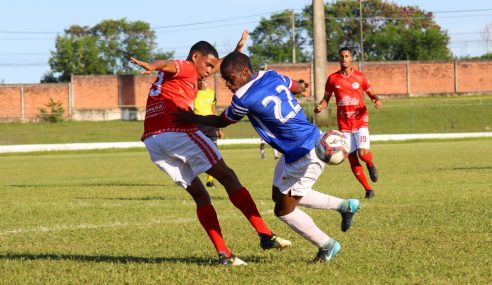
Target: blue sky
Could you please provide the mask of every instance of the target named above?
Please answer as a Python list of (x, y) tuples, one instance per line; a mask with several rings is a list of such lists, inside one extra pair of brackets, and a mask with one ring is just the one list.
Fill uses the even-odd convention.
[[(63, 34), (63, 30), (73, 24), (92, 26), (105, 19), (117, 19), (125, 17), (131, 21), (141, 20), (149, 23), (153, 28), (177, 25), (182, 25), (174, 29), (164, 28), (156, 29), (158, 47), (165, 51), (174, 50), (176, 58), (185, 57), (190, 46), (198, 40), (206, 40), (216, 45), (221, 56), (233, 48), (243, 29), (253, 30), (262, 17), (269, 17), (270, 13), (288, 9), (300, 10), (312, 0), (261, 0), (233, 1), (229, 0), (187, 1), (141, 0), (137, 1), (121, 0), (91, 0), (77, 1), (43, 0), (16, 0), (3, 2), (0, 20), (0, 83), (38, 83), (43, 74), (50, 69), (47, 62), (54, 47), (56, 34)], [(455, 56), (480, 55), (486, 52), (480, 33), (488, 23), (492, 23), (492, 0), (459, 1), (455, 0), (393, 0), (397, 4), (417, 6), (424, 10), (434, 12), (437, 23), (447, 30), (451, 38), (450, 47)], [(230, 19), (226, 21), (204, 25), (182, 26), (191, 23), (212, 21)]]

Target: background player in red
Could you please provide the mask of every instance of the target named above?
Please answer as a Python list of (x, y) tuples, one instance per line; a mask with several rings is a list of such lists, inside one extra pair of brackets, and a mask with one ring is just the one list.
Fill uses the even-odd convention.
[(330, 75), (327, 80), (325, 87), (325, 96), (315, 108), (313, 112), (318, 113), (328, 106), (328, 102), (334, 92), (337, 108), (338, 129), (343, 132), (350, 141), (350, 148), (349, 160), (352, 171), (357, 179), (362, 185), (366, 191), (365, 198), (370, 199), (374, 196), (374, 191), (369, 184), (359, 161), (359, 157), (366, 164), (371, 180), (375, 183), (378, 179), (378, 173), (373, 161), (370, 149), (370, 140), (368, 126), (369, 119), (363, 92), (367, 94), (377, 110), (382, 107), (382, 101), (373, 93), (371, 85), (363, 73), (353, 69), (351, 66), (352, 60), (352, 54), (349, 48), (344, 47), (339, 50), (339, 56), (340, 70)]
[[(260, 215), (254, 202), (247, 189), (241, 184), (236, 175), (225, 163), (215, 145), (200, 131), (194, 123), (182, 125), (178, 125), (172, 121), (177, 108), (192, 109), (197, 92), (197, 81), (206, 77), (218, 70), (221, 61), (215, 48), (209, 42), (201, 41), (193, 45), (186, 60), (159, 60), (149, 63), (131, 57), (131, 62), (145, 68), (144, 75), (158, 70), (158, 75), (151, 87), (148, 95), (142, 139), (149, 153), (151, 160), (162, 170), (167, 173), (176, 184), (184, 188), (193, 198), (197, 207), (196, 212), (199, 220), (214, 245), (219, 257), (219, 263), (226, 265), (245, 265), (245, 262), (231, 254), (223, 239), (216, 212), (211, 203), (211, 199), (203, 184), (198, 177), (200, 173), (204, 172), (216, 178), (225, 188), (231, 201), (246, 217), (260, 236), (260, 244), (263, 249), (282, 248), (289, 246), (290, 242), (275, 236), (265, 223)], [(235, 50), (241, 50), (247, 38), (247, 32), (245, 31)]]

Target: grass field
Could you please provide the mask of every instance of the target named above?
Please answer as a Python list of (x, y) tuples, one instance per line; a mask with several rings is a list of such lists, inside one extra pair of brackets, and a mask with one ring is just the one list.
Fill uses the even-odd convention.
[[(376, 111), (368, 101), (370, 115), (370, 129), (372, 134), (446, 133), (467, 132), (483, 132), (492, 131), (492, 95), (475, 96), (414, 98), (396, 99), (385, 99), (383, 108)], [(142, 132), (143, 121), (101, 121), (97, 122), (77, 121), (67, 121), (54, 124), (46, 123), (0, 123), (0, 145), (25, 144), (104, 142), (139, 141)], [(226, 138), (251, 138), (259, 136), (245, 119), (238, 123), (230, 126), (225, 131)], [(321, 129), (337, 128), (333, 102), (330, 102), (331, 116), (320, 117), (316, 121), (322, 123)], [(312, 104), (304, 104), (304, 110), (308, 116), (312, 117)]]
[[(294, 246), (284, 251), (262, 251), (258, 239), (250, 225), (232, 205), (221, 187), (210, 191), (227, 243), (235, 253), (249, 263), (247, 267), (231, 268), (217, 266), (215, 252), (196, 217), (194, 204), (184, 191), (177, 187), (152, 164), (144, 150), (118, 150), (0, 155), (0, 284), (276, 284), (490, 284), (492, 277), (491, 253), (492, 249), (492, 139), (442, 142), (399, 143), (373, 144), (373, 153), (380, 172), (380, 181), (375, 185), (376, 199), (362, 202), (361, 211), (356, 215), (353, 227), (346, 234), (339, 230), (339, 213), (306, 209), (321, 228), (343, 244), (341, 252), (330, 264), (308, 264), (317, 251), (313, 246), (293, 232), (273, 215), (270, 194), (271, 178), (275, 162), (269, 150), (267, 160), (260, 160), (258, 149), (222, 149), (226, 161), (250, 190), (264, 218), (276, 233), (291, 240)], [(363, 198), (363, 191), (354, 179), (346, 162), (338, 166), (327, 166), (315, 189), (338, 196)]]

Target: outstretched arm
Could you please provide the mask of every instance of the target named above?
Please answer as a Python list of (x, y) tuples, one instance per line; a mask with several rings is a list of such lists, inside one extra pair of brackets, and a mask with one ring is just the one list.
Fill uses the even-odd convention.
[[(247, 40), (249, 33), (249, 31), (248, 30), (244, 30), (239, 41), (238, 42), (236, 46), (235, 51), (242, 52), (244, 46)], [(218, 62), (212, 71), (212, 74), (216, 72), (220, 71), (220, 66), (222, 62), (223, 58), (224, 57), (220, 58)]]
[(176, 67), (173, 61), (167, 60), (157, 60), (150, 63), (136, 59), (136, 58), (131, 57), (130, 62), (140, 66), (141, 67), (145, 69), (145, 71), (142, 71), (141, 74), (149, 74), (153, 72), (154, 71), (162, 71), (168, 73), (175, 73), (177, 72)]
[(181, 124), (189, 124), (194, 123), (211, 126), (217, 128), (223, 128), (229, 125), (230, 123), (224, 119), (222, 115), (210, 115), (204, 116), (195, 114), (192, 110), (185, 110), (178, 107), (178, 112), (172, 114), (176, 117), (172, 121)]

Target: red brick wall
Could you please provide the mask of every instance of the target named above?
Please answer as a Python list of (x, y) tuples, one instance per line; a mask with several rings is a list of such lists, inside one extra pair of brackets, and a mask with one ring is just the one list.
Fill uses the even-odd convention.
[(20, 85), (4, 85), (0, 84), (0, 119), (5, 120), (11, 118), (17, 119), (21, 117), (21, 101), (20, 96), (21, 90)]
[(118, 108), (119, 104), (119, 97), (118, 76), (114, 75), (100, 75), (98, 76), (73, 76), (73, 86), (74, 108), (99, 109), (105, 109)]
[(410, 64), (410, 93), (413, 94), (438, 93), (455, 93), (454, 82), (454, 62), (417, 62)]
[(492, 91), (492, 61), (471, 61), (473, 62), (457, 61), (458, 92), (475, 92)]
[[(377, 94), (388, 95), (404, 95), (411, 94), (420, 95), (442, 93), (454, 93), (456, 88), (457, 93), (483, 93), (492, 92), (492, 61), (410, 62), (409, 66), (410, 90), (407, 90), (407, 62), (365, 62), (364, 71), (372, 84)], [(155, 75), (145, 76), (125, 76), (109, 75), (107, 76), (74, 76), (72, 84), (73, 105), (74, 109), (117, 109), (124, 106), (133, 106), (139, 109), (144, 109), (149, 88), (155, 79)], [(21, 85), (24, 89), (24, 111), (25, 117), (33, 117), (39, 113), (38, 108), (43, 108), (48, 102), (50, 97), (57, 101), (61, 101), (68, 114), (68, 109), (70, 88), (68, 83), (62, 84), (30, 84), (22, 85), (0, 84), (0, 119), (21, 119)], [(311, 85), (311, 64), (286, 64), (282, 65), (269, 65), (268, 69), (274, 69), (296, 80), (303, 79)], [(232, 95), (221, 78), (219, 74), (215, 74), (216, 84), (213, 79), (209, 79), (209, 87), (217, 90), (218, 106), (229, 106)], [(338, 63), (329, 63), (327, 67), (328, 75), (339, 69)], [(455, 85), (455, 63), (457, 78)], [(358, 64), (353, 64), (356, 69)]]

